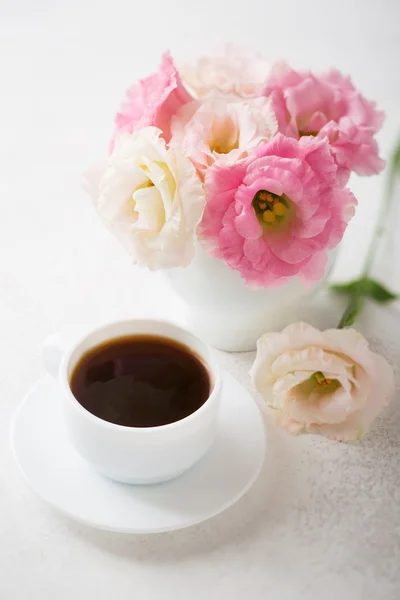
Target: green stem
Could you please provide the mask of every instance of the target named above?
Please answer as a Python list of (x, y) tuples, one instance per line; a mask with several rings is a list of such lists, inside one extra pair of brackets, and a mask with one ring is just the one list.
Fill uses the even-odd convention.
[(392, 201), (397, 168), (398, 168), (398, 160), (397, 153), (400, 152), (400, 141), (391, 160), (389, 167), (383, 199), (380, 206), (376, 223), (369, 248), (365, 260), (362, 274), (366, 278), (370, 273), (380, 240), (385, 230), (385, 223)]
[(363, 306), (364, 298), (362, 294), (358, 293), (354, 293), (351, 297), (342, 316), (337, 328), (340, 329), (351, 326), (354, 322), (357, 316), (360, 312)]
[(383, 200), (381, 203), (376, 223), (365, 259), (361, 277), (358, 282), (352, 293), (348, 304), (342, 316), (338, 325), (338, 329), (351, 326), (362, 309), (364, 300), (362, 289), (365, 279), (369, 276), (377, 251), (380, 240), (385, 230), (386, 219), (390, 209), (393, 199), (395, 182), (400, 166), (400, 139), (392, 155), (388, 169), (385, 190)]

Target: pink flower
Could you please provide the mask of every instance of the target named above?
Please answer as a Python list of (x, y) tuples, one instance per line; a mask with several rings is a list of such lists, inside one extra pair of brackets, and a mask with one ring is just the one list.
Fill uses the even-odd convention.
[(184, 106), (172, 120), (172, 131), (171, 146), (181, 148), (185, 154), (190, 158), (197, 169), (199, 175), (203, 181), (206, 170), (215, 162), (227, 164), (237, 161), (247, 156), (250, 151), (261, 143), (268, 141), (277, 132), (277, 124), (275, 116), (271, 108), (271, 101), (264, 97), (249, 99), (245, 101), (229, 102), (219, 96), (206, 99), (202, 104), (195, 101)]
[(378, 155), (378, 148), (374, 135), (380, 128), (384, 119), (384, 113), (375, 109), (375, 103), (367, 100), (355, 89), (349, 77), (344, 77), (339, 71), (333, 70), (318, 77), (310, 72), (296, 72), (286, 65), (280, 64), (271, 71), (264, 94), (272, 97), (274, 110), (278, 119), (279, 129), (282, 133), (298, 138), (304, 135), (314, 135), (320, 139), (328, 136), (342, 180), (347, 180), (351, 171), (364, 175), (371, 175), (381, 171), (385, 163)]
[(279, 333), (266, 333), (257, 341), (257, 356), (250, 372), (255, 387), (263, 396), (277, 423), (291, 433), (303, 431), (322, 434), (332, 439), (343, 441), (360, 439), (365, 435), (374, 419), (389, 402), (394, 393), (394, 379), (393, 370), (384, 358), (372, 352), (363, 336), (353, 329), (334, 329), (321, 331), (305, 323), (294, 323)]
[(170, 126), (171, 118), (183, 105), (193, 99), (183, 86), (170, 54), (166, 52), (163, 56), (159, 72), (141, 80), (128, 89), (125, 101), (116, 117), (116, 128), (114, 137), (122, 132), (131, 133), (147, 126), (154, 126), (162, 130), (164, 139), (168, 142), (171, 136)]
[(247, 283), (254, 287), (268, 287), (285, 283), (289, 277), (296, 275), (307, 281), (316, 280), (322, 277), (327, 257), (327, 251), (335, 246), (341, 239), (348, 223), (353, 214), (356, 201), (351, 191), (338, 185), (336, 175), (337, 169), (327, 140), (317, 140), (312, 137), (305, 137), (298, 141), (278, 133), (269, 143), (260, 145), (249, 157), (238, 163), (224, 166), (216, 164), (208, 170), (205, 179), (206, 205), (202, 221), (199, 227), (199, 235), (210, 254), (225, 261), (230, 267), (238, 271)]

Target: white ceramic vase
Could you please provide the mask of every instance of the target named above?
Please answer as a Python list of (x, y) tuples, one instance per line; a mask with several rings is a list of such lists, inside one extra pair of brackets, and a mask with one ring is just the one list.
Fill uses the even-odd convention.
[[(296, 320), (297, 309), (304, 298), (310, 295), (321, 282), (307, 287), (298, 278), (294, 278), (284, 285), (273, 289), (254, 290), (247, 287), (237, 271), (232, 270), (224, 262), (212, 258), (197, 246), (195, 258), (187, 268), (175, 268), (165, 272), (170, 285), (186, 304), (188, 325), (201, 338), (215, 348), (227, 351), (249, 351), (255, 349), (257, 340), (265, 331), (277, 331), (286, 325)], [(331, 252), (324, 279), (325, 279), (333, 264), (337, 252)]]

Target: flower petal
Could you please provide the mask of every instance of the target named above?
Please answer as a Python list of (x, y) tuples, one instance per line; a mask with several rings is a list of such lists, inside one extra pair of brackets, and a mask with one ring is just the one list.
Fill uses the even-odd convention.
[[(132, 133), (148, 126), (155, 126), (161, 130), (164, 137), (168, 142), (171, 136), (170, 126), (173, 115), (184, 105), (193, 99), (182, 84), (179, 74), (175, 67), (170, 55), (167, 51), (163, 56), (159, 72), (152, 75), (138, 82), (128, 89), (125, 100), (115, 120), (116, 129), (114, 136), (115, 140), (122, 133)], [(112, 150), (115, 141), (110, 145)]]

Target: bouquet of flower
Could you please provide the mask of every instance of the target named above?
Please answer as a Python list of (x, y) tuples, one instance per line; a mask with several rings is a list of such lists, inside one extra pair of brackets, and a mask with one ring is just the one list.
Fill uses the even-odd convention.
[[(323, 277), (328, 252), (339, 243), (358, 203), (347, 186), (350, 174), (371, 175), (381, 171), (385, 163), (379, 156), (375, 136), (385, 116), (357, 91), (350, 80), (335, 69), (319, 75), (306, 71), (295, 71), (285, 63), (269, 64), (259, 56), (228, 47), (220, 56), (199, 59), (195, 65), (184, 65), (178, 70), (168, 52), (163, 56), (159, 72), (131, 86), (116, 120), (108, 158), (89, 170), (84, 181), (105, 224), (114, 232), (131, 254), (135, 263), (153, 269), (187, 266), (194, 257), (196, 238), (206, 252), (238, 272), (248, 286), (262, 289), (281, 285), (296, 276), (310, 283)], [(337, 328), (320, 331), (305, 323), (293, 323), (279, 333), (267, 333), (258, 339), (256, 359), (251, 370), (252, 380), (278, 424), (294, 434), (300, 431), (316, 432), (338, 440), (361, 440), (380, 411), (387, 405), (394, 393), (394, 372), (384, 358), (372, 352), (363, 336), (351, 328), (365, 298), (386, 303), (398, 297), (370, 277), (371, 265), (392, 193), (394, 177), (400, 172), (400, 145), (391, 162), (387, 199), (382, 208), (360, 279), (335, 287), (338, 292), (349, 296), (349, 303)]]
[(238, 271), (248, 286), (266, 288), (283, 284), (295, 275), (309, 282), (322, 278), (329, 251), (339, 243), (356, 206), (356, 200), (346, 185), (352, 171), (364, 176), (378, 173), (384, 166), (374, 137), (385, 116), (356, 90), (349, 78), (334, 70), (318, 75), (308, 71), (295, 71), (285, 63), (269, 64), (261, 57), (228, 46), (220, 56), (199, 59), (194, 65), (184, 65), (178, 70), (169, 53), (164, 54), (159, 71), (133, 85), (128, 91), (116, 120), (108, 157), (86, 173), (85, 184), (103, 221), (117, 236), (137, 263), (153, 270), (188, 265), (194, 257), (196, 237), (207, 253)]

